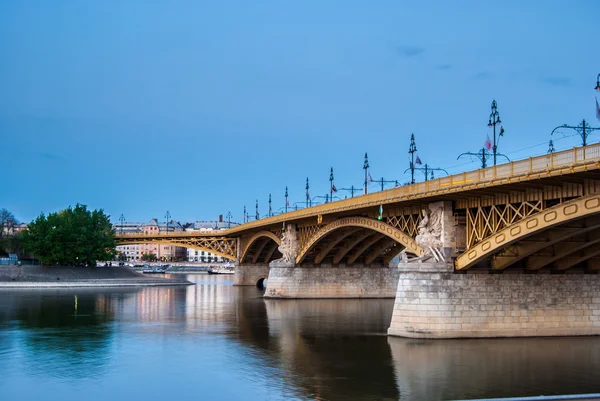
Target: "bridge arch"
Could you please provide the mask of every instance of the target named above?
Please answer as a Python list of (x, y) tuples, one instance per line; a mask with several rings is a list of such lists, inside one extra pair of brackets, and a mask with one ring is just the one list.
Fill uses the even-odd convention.
[[(522, 245), (519, 252), (515, 252), (514, 255), (504, 256), (492, 261), (492, 268), (499, 270), (509, 266), (514, 263), (539, 251), (545, 247), (552, 246), (578, 234), (600, 228), (600, 222), (597, 218), (600, 214), (600, 194), (593, 194), (574, 199), (554, 206), (529, 216), (489, 236), (474, 246), (467, 250), (456, 259), (455, 266), (457, 270), (467, 269), (484, 260), (503, 251), (513, 244), (520, 244), (521, 240), (528, 239), (537, 234), (548, 232), (552, 229), (561, 228), (561, 232), (556, 232), (537, 242), (531, 241)], [(583, 221), (581, 228), (567, 226), (566, 223)], [(536, 268), (542, 267), (538, 263)], [(535, 268), (528, 268), (532, 270), (538, 270)], [(594, 245), (599, 241), (595, 240)]]
[[(317, 245), (322, 245), (319, 253), (315, 255), (315, 263), (321, 263), (328, 255), (332, 256), (335, 264), (339, 263), (344, 257), (351, 264), (364, 254), (365, 260), (370, 263), (382, 253), (398, 243), (401, 247), (395, 246), (394, 255), (399, 253), (404, 248), (410, 253), (420, 256), (424, 252), (411, 236), (385, 222), (366, 217), (346, 217), (337, 220), (323, 227), (302, 246), (296, 259), (296, 265), (301, 264)], [(330, 238), (329, 243), (323, 244), (322, 240), (330, 236), (334, 232), (342, 231), (336, 238)], [(335, 257), (331, 252), (335, 251)], [(370, 251), (368, 255), (364, 253)]]
[(253, 260), (252, 258), (251, 262), (256, 264), (261, 254), (265, 262), (267, 263), (272, 259), (274, 255), (281, 255), (277, 249), (281, 242), (280, 238), (277, 235), (270, 231), (265, 230), (256, 233), (249, 238), (245, 243), (244, 248), (243, 248), (239, 259), (241, 263), (247, 262), (250, 255), (250, 251), (254, 250)]

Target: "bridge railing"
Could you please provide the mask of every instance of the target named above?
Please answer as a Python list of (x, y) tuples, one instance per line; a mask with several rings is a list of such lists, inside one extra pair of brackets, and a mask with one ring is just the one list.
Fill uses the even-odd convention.
[[(461, 184), (469, 184), (497, 179), (530, 174), (551, 169), (578, 164), (583, 162), (600, 160), (600, 144), (585, 146), (559, 152), (554, 152), (549, 154), (511, 162), (482, 169), (444, 177), (407, 187), (407, 192), (418, 193)], [(408, 191), (408, 188), (413, 189), (412, 191)]]

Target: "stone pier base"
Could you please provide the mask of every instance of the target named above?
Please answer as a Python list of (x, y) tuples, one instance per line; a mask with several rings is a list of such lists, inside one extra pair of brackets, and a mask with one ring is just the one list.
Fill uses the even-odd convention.
[(256, 286), (260, 279), (266, 279), (269, 274), (269, 267), (266, 265), (237, 265), (235, 268), (235, 272), (233, 280), (233, 285), (242, 286)]
[(395, 298), (399, 273), (396, 268), (346, 267), (329, 268), (325, 267), (271, 267), (268, 280), (266, 291), (264, 296), (268, 298)]
[(528, 336), (555, 336), (600, 335), (600, 275), (590, 274), (510, 274), (506, 271), (502, 274), (453, 274), (451, 265), (423, 263), (402, 265), (399, 269), (399, 279), (391, 325), (388, 331), (388, 335), (417, 338), (521, 337)]

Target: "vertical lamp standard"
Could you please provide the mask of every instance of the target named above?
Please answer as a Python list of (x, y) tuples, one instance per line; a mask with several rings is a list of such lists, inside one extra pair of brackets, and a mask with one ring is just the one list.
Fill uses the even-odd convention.
[(599, 92), (600, 92), (600, 72), (597, 76), (597, 80), (596, 87), (594, 89)]
[(166, 223), (166, 229), (167, 235), (169, 232), (169, 221), (171, 217), (171, 216), (168, 210), (167, 210), (165, 215)]
[(330, 178), (329, 176), (330, 184), (330, 199), (333, 200), (334, 184), (333, 185), (334, 178), (333, 169), (331, 166), (330, 171)]
[(256, 198), (255, 211), (255, 220), (259, 220), (260, 216), (259, 218), (258, 205), (258, 201)]
[(415, 162), (414, 157), (415, 159), (415, 154), (417, 151), (414, 135), (414, 133), (411, 134), (411, 139), (408, 153), (411, 155), (410, 168), (409, 168), (411, 172), (411, 184), (415, 184), (414, 172), (415, 170)]
[(363, 168), (365, 172), (364, 179), (364, 193), (365, 195), (368, 194), (368, 170), (369, 166), (367, 153), (365, 153), (364, 162)]
[[(501, 124), (500, 116), (497, 110), (497, 103), (494, 99), (491, 106), (491, 112), (488, 124), (488, 127), (493, 127), (493, 145), (492, 149), (493, 155), (493, 163), (495, 167), (497, 160), (497, 144), (496, 129), (496, 125)], [(498, 136), (503, 136), (503, 130), (502, 128)]]
[(286, 185), (285, 192), (285, 211), (287, 214), (289, 204), (288, 197), (288, 188)]
[(244, 204), (243, 215), (243, 219), (244, 223), (245, 223), (249, 222), (247, 220), (247, 210), (245, 205)]
[(119, 218), (120, 224), (120, 232), (122, 236), (123, 233), (123, 227), (125, 219), (124, 215), (122, 213)]
[(306, 207), (309, 207), (309, 203), (311, 203), (311, 201), (309, 191), (309, 180), (307, 176), (305, 189), (306, 191)]
[(270, 217), (272, 214), (272, 201), (271, 194), (269, 194), (268, 207), (268, 216), (266, 217)]
[(228, 220), (228, 228), (231, 228), (231, 218), (233, 217), (230, 211), (229, 210), (226, 216)]
[(337, 190), (344, 191), (349, 191), (351, 194), (352, 199), (354, 197), (354, 193), (357, 192), (357, 193), (360, 192), (360, 188), (356, 187), (354, 187), (353, 185), (349, 188), (340, 188)]
[(554, 153), (555, 151), (554, 145), (552, 140), (549, 141), (549, 146), (548, 153)]

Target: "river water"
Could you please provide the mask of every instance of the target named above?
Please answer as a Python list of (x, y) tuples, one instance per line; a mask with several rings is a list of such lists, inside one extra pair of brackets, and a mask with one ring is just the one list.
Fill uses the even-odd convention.
[(252, 287), (232, 287), (231, 276), (189, 275), (188, 279), (197, 285), (187, 287), (123, 289), (0, 290), (0, 400), (89, 401), (126, 400), (269, 400), (305, 399), (310, 400), (439, 400), (528, 395), (600, 392), (600, 337), (533, 339), (446, 340), (442, 341), (389, 338), (385, 335), (393, 309), (393, 300), (263, 300), (261, 291)]

